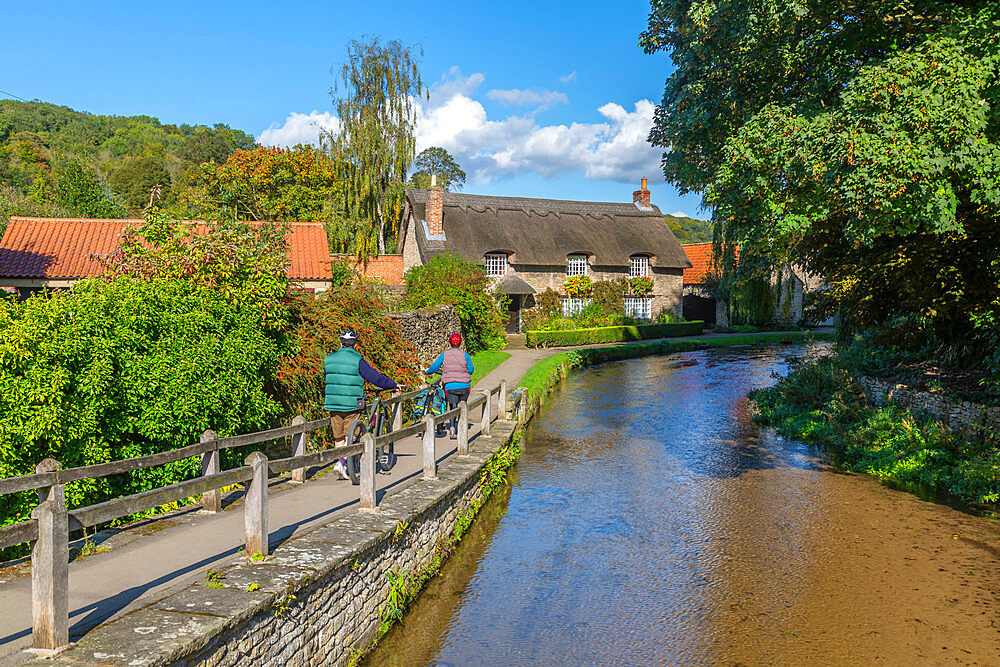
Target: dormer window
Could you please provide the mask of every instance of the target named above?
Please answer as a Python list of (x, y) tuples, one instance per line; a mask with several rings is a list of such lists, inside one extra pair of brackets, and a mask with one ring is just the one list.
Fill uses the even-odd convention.
[(507, 271), (508, 257), (507, 253), (489, 253), (485, 254), (486, 272), (487, 277), (498, 278), (505, 276)]
[(567, 266), (566, 273), (567, 277), (580, 276), (586, 276), (588, 273), (588, 258), (586, 254), (578, 253), (576, 254), (571, 254), (567, 256)]
[(648, 277), (649, 273), (649, 257), (645, 255), (634, 255), (630, 257), (630, 267), (629, 276), (630, 278), (641, 277)]

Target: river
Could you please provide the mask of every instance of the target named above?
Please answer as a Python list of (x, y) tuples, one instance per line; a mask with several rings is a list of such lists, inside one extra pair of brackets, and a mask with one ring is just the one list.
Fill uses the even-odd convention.
[(809, 351), (803, 346), (712, 350), (606, 364), (572, 375), (535, 417), (508, 492), (490, 502), (442, 573), (428, 585), (401, 625), (388, 633), (367, 663), (374, 665), (529, 665), (1000, 664), (1000, 532), (997, 523), (881, 485), (870, 477), (839, 471), (817, 451), (756, 428), (744, 396), (749, 388), (766, 386)]

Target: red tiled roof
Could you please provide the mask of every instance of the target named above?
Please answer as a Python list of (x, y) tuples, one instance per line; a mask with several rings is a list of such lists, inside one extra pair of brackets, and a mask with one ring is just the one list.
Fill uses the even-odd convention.
[(712, 242), (698, 244), (682, 245), (682, 248), (691, 262), (692, 266), (683, 270), (683, 284), (702, 284), (706, 273), (711, 269), (713, 244)]
[[(383, 255), (369, 258), (366, 266), (360, 262), (354, 261), (354, 270), (364, 277), (382, 279), (387, 285), (398, 286), (406, 284), (403, 278), (404, 271), (402, 255)], [(353, 260), (357, 256), (345, 255), (334, 255), (333, 259), (344, 259)]]
[[(693, 267), (684, 269), (683, 276), (683, 284), (701, 285), (705, 283), (705, 275), (712, 270), (713, 256), (713, 242), (683, 245), (681, 246), (687, 255)], [(738, 258), (739, 247), (737, 245), (735, 249)]]
[[(0, 277), (13, 278), (84, 278), (101, 273), (101, 265), (88, 258), (92, 255), (107, 255), (115, 249), (122, 231), (129, 226), (141, 224), (141, 219), (94, 219), (32, 218), (12, 216), (0, 244)], [(289, 278), (293, 280), (328, 280), (332, 278), (326, 232), (321, 223), (291, 222), (289, 240)]]

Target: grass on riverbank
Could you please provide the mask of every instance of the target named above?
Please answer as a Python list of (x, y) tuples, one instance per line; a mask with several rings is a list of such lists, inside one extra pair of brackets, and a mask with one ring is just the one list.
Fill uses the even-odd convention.
[(966, 503), (996, 503), (1000, 498), (1000, 450), (991, 434), (951, 432), (932, 417), (921, 417), (892, 404), (882, 407), (867, 406), (862, 390), (835, 357), (805, 363), (774, 387), (750, 393), (760, 409), (758, 423), (774, 427), (785, 436), (820, 445), (827, 449), (844, 469), (866, 473), (914, 487), (948, 493)]
[(583, 368), (594, 364), (653, 355), (723, 347), (794, 343), (809, 340), (832, 340), (832, 334), (807, 334), (790, 332), (784, 333), (739, 335), (690, 339), (664, 339), (639, 343), (590, 348), (561, 352), (540, 360), (529, 369), (518, 383), (527, 393), (531, 412), (536, 409), (545, 395), (574, 369)]
[(488, 350), (484, 350), (471, 355), (471, 357), (475, 371), (472, 376), (471, 383), (474, 385), (512, 355), (504, 351)]

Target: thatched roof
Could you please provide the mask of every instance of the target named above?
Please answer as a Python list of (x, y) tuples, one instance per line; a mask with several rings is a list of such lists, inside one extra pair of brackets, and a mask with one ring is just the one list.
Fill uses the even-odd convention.
[(428, 236), (425, 220), (426, 190), (407, 189), (406, 196), (417, 223), (415, 227), (417, 241), (422, 255), (427, 258), (443, 252), (449, 252), (469, 261), (480, 263), (487, 252), (513, 252), (511, 263), (515, 266), (565, 266), (567, 254), (584, 253), (590, 255), (592, 266), (627, 267), (633, 254), (651, 255), (651, 266), (658, 268), (688, 268), (690, 262), (657, 208), (640, 209), (635, 204), (568, 201), (445, 193), (443, 218), (444, 238)]

